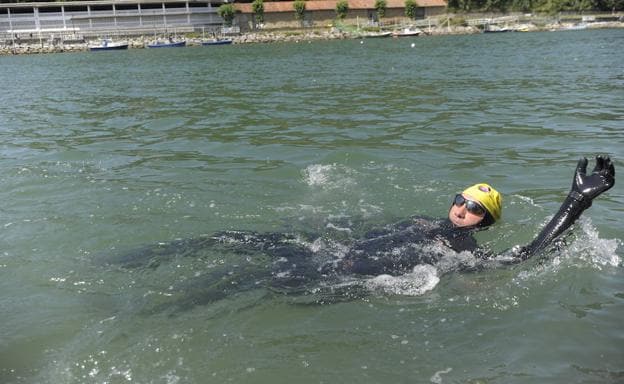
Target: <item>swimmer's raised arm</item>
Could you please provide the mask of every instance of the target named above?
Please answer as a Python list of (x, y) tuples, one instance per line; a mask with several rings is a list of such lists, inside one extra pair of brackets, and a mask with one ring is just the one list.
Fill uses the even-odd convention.
[(544, 249), (556, 238), (568, 228), (581, 216), (582, 212), (590, 207), (594, 198), (613, 187), (615, 180), (615, 172), (614, 165), (608, 156), (597, 155), (596, 158), (596, 164), (591, 174), (587, 175), (587, 169), (588, 161), (585, 157), (580, 159), (576, 168), (572, 184), (571, 190), (556, 214), (542, 230), (538, 236), (527, 246), (522, 248), (516, 256), (524, 260), (526, 260)]

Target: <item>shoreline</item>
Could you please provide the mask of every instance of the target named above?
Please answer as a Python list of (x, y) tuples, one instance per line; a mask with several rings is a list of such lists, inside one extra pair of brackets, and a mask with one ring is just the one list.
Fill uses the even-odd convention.
[[(261, 44), (287, 42), (316, 41), (322, 41), (367, 38), (362, 32), (341, 31), (332, 26), (332, 28), (304, 30), (300, 29), (252, 32), (230, 37), (235, 45), (242, 44)], [(77, 52), (89, 52), (89, 46), (100, 40), (88, 40), (73, 42), (64, 42), (52, 44), (44, 40), (28, 41), (7, 41), (0, 48), (0, 56)], [(615, 29), (624, 28), (624, 22), (602, 22), (588, 23), (581, 28), (574, 24), (569, 23), (547, 24), (543, 26), (538, 26), (532, 23), (515, 24), (508, 27), (515, 33), (530, 32), (561, 31), (603, 29)], [(430, 36), (482, 34), (483, 30), (475, 26), (438, 26), (430, 28), (422, 28), (424, 35), (417, 38)], [(122, 40), (129, 43), (128, 49), (144, 49), (151, 40), (151, 36), (141, 36)], [(201, 46), (204, 39), (193, 37), (186, 37), (182, 35), (188, 47)]]

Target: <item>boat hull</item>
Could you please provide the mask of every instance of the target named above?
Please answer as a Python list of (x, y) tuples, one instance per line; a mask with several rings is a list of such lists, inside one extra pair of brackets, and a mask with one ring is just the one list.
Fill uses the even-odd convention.
[(370, 33), (362, 35), (362, 37), (367, 38), (384, 38), (392, 36), (392, 32), (381, 32), (377, 33)]
[(127, 50), (129, 45), (127, 44), (120, 44), (116, 45), (98, 46), (90, 46), (89, 49), (91, 51), (99, 51), (120, 50)]
[(420, 32), (416, 32), (414, 33), (399, 33), (392, 36), (394, 36), (398, 38), (405, 37), (415, 37), (420, 35)]
[(227, 39), (228, 40), (223, 40), (207, 41), (201, 42), (202, 46), (222, 45), (229, 45), (233, 43), (233, 40)]
[(150, 48), (168, 48), (181, 47), (185, 47), (186, 45), (186, 41), (179, 41), (181, 42), (165, 43), (158, 43), (148, 44), (147, 47)]

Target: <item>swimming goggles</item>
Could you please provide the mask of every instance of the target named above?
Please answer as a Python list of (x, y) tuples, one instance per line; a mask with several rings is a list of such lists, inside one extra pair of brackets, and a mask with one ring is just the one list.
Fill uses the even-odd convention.
[(475, 215), (480, 216), (484, 215), (486, 211), (480, 204), (472, 200), (467, 199), (461, 194), (457, 194), (453, 200), (453, 204), (459, 207), (465, 204), (467, 211)]

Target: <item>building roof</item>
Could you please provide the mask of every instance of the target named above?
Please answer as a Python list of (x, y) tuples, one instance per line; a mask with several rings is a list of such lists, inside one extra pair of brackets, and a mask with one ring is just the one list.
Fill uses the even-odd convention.
[[(294, 12), (293, 1), (275, 1), (273, 2), (264, 2), (264, 13), (290, 12)], [(336, 9), (337, 0), (309, 0), (305, 2), (307, 11), (325, 11), (330, 10), (332, 11)], [(362, 9), (375, 9), (375, 0), (348, 0), (349, 9), (353, 10)], [(416, 0), (419, 7), (446, 7), (447, 3), (443, 0)], [(405, 8), (405, 0), (386, 0), (386, 5), (387, 9), (396, 8)], [(235, 3), (235, 8), (243, 13), (253, 13), (252, 7), (252, 3)]]

